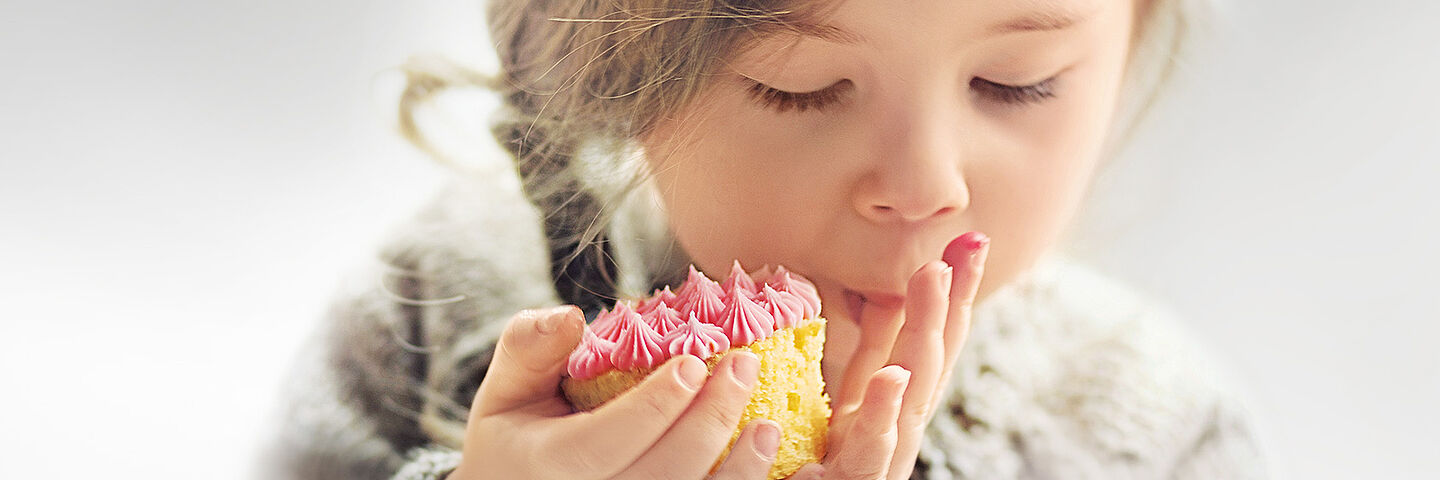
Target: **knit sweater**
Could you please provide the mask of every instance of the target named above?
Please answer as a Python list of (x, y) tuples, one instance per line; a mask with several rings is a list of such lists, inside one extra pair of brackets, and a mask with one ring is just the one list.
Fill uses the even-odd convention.
[[(1241, 406), (1168, 312), (1146, 302), (1128, 289), (1071, 261), (1052, 255), (975, 306), (971, 333), (953, 371), (944, 404), (927, 429), (912, 479), (1217, 479), (1266, 478), (1266, 469)], [(456, 465), (467, 412), (505, 322), (518, 310), (560, 304), (550, 277), (549, 258), (536, 210), (524, 200), (514, 180), (489, 175), (451, 183), (421, 213), (395, 230), (375, 265), (362, 269), (355, 284), (337, 297), (312, 343), (301, 353), (287, 388), (280, 436), (271, 443), (261, 464), (262, 479), (441, 479)], [(645, 236), (634, 232), (613, 239), (638, 243), (618, 250), (623, 273), (628, 253), (631, 270), (676, 268), (632, 260), (646, 255)]]

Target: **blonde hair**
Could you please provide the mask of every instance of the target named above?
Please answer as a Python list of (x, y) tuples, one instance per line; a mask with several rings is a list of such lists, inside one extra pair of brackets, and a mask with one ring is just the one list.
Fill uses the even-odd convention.
[[(834, 2), (804, 0), (489, 0), (488, 24), (501, 69), (493, 77), (446, 62), (412, 62), (404, 67), (408, 80), (399, 103), (399, 127), (404, 137), (443, 163), (451, 160), (432, 144), (417, 125), (417, 110), (439, 93), (455, 87), (480, 87), (498, 92), (503, 104), (490, 129), (496, 141), (510, 153), (526, 195), (542, 214), (552, 260), (552, 277), (561, 300), (588, 309), (597, 309), (615, 296), (617, 268), (606, 236), (611, 223), (630, 194), (645, 183), (642, 162), (630, 162), (634, 140), (695, 98), (706, 86), (714, 65), (752, 39), (777, 31), (808, 31)], [(1107, 157), (1124, 144), (1150, 109), (1180, 64), (1196, 25), (1202, 20), (1206, 0), (1136, 0), (1136, 22), (1121, 104), (1107, 144)], [(438, 440), (459, 446), (464, 427), (427, 410), (419, 423)], [(599, 179), (595, 172), (611, 173)]]

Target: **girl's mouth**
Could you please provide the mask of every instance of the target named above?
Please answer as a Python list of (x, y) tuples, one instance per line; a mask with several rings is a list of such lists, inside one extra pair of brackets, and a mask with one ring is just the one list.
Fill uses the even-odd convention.
[(861, 292), (848, 289), (843, 289), (843, 296), (849, 317), (854, 323), (859, 324), (861, 319), (861, 313), (868, 305), (886, 310), (899, 309), (904, 308), (905, 296), (876, 292)]

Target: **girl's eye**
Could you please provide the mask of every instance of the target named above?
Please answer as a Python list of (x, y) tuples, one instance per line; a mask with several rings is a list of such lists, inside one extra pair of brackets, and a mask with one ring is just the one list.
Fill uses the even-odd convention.
[(822, 111), (828, 107), (838, 104), (853, 87), (853, 83), (846, 79), (825, 88), (809, 92), (792, 92), (776, 89), (755, 81), (748, 90), (749, 95), (763, 106), (782, 113), (792, 110), (803, 112), (810, 110)]
[(1054, 87), (1056, 76), (1031, 85), (1018, 86), (1002, 84), (977, 77), (970, 81), (971, 89), (990, 99), (1007, 104), (1023, 106), (1029, 104), (1038, 104), (1056, 96)]

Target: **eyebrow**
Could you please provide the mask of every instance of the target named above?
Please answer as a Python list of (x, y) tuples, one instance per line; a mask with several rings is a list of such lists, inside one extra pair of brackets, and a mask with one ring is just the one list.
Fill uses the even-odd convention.
[[(986, 31), (991, 35), (1025, 32), (1057, 31), (1066, 29), (1090, 19), (1094, 9), (1086, 11), (1062, 7), (1031, 11), (989, 27)], [(867, 40), (862, 35), (831, 24), (804, 22), (793, 22), (788, 25), (794, 28), (802, 35), (836, 43), (850, 45), (863, 43)]]
[(1093, 16), (1093, 9), (1086, 11), (1068, 8), (1055, 9), (1032, 11), (993, 26), (987, 31), (992, 35), (1009, 33), (1063, 30), (1088, 20)]

